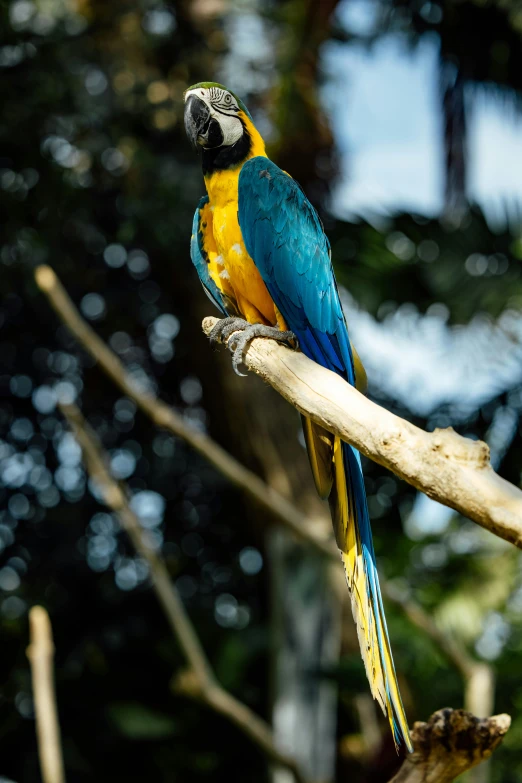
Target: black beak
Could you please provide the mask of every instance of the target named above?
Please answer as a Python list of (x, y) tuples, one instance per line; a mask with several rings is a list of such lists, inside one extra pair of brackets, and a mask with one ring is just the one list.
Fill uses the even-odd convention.
[(184, 122), (187, 135), (195, 151), (200, 146), (207, 148), (213, 148), (221, 146), (223, 142), (223, 135), (219, 123), (211, 117), (210, 112), (205, 102), (200, 99), (195, 95), (191, 95), (186, 102), (184, 113)]

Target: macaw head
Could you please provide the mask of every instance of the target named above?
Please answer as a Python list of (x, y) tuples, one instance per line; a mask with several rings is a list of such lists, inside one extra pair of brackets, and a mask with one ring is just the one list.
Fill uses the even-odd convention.
[(232, 147), (247, 133), (246, 124), (252, 124), (251, 116), (241, 100), (225, 87), (217, 83), (209, 82), (201, 82), (190, 87), (184, 94), (185, 104), (184, 118), (186, 133), (195, 150), (201, 147), (206, 150), (212, 150), (222, 147)]

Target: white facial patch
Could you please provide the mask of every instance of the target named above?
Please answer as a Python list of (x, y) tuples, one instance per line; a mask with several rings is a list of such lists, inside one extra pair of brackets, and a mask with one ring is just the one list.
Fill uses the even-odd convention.
[(215, 87), (210, 88), (198, 88), (190, 91), (185, 94), (185, 103), (191, 95), (196, 96), (206, 104), (210, 112), (212, 118), (216, 120), (220, 125), (223, 136), (223, 144), (220, 146), (231, 146), (237, 142), (243, 134), (243, 125), (236, 115), (240, 110), (236, 100), (228, 91)]

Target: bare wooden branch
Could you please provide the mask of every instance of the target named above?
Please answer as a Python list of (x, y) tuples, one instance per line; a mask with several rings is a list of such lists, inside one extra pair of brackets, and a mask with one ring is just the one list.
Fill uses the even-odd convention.
[[(453, 508), (498, 536), (522, 549), (522, 491), (497, 475), (490, 465), (488, 445), (462, 437), (449, 428), (428, 433), (372, 402), (337, 375), (309, 360), (303, 353), (291, 350), (271, 340), (258, 338), (251, 343), (245, 355), (245, 364), (269, 383), (298, 410), (359, 449), (361, 453), (387, 468), (433, 499)], [(217, 322), (217, 318), (206, 318), (202, 324), (207, 335)]]
[(327, 538), (317, 532), (316, 520), (307, 518), (288, 500), (273, 488), (264, 483), (258, 476), (244, 466), (206, 434), (190, 426), (180, 415), (150, 392), (140, 388), (126, 370), (120, 360), (83, 319), (54, 272), (49, 266), (38, 266), (35, 271), (35, 279), (39, 288), (48, 298), (53, 308), (79, 342), (98, 363), (109, 377), (159, 428), (163, 428), (184, 440), (245, 494), (269, 512), (269, 519), (274, 517), (298, 538), (310, 544), (323, 556), (339, 558), (332, 536)]
[(108, 461), (97, 436), (75, 405), (61, 405), (60, 409), (66, 418), (82, 451), (86, 467), (108, 507), (116, 514), (138, 553), (148, 563), (153, 587), (171, 628), (190, 667), (176, 678), (175, 688), (186, 695), (199, 700), (231, 721), (257, 744), (271, 762), (290, 771), (297, 783), (307, 783), (294, 759), (277, 750), (270, 726), (246, 706), (222, 688), (218, 683), (177, 590), (171, 580), (163, 558), (156, 552), (146, 531), (142, 527), (129, 502), (129, 494), (124, 484), (114, 479), (108, 466)]
[(47, 611), (42, 606), (36, 606), (31, 609), (29, 614), (30, 644), (27, 649), (27, 655), (31, 668), (39, 759), (43, 783), (65, 783), (65, 778), (54, 683), (53, 667), (54, 647), (51, 624)]
[(389, 783), (449, 783), (466, 771), (487, 760), (502, 741), (510, 726), (511, 720), (508, 715), (503, 714), (480, 720), (470, 713), (463, 710), (442, 709), (433, 714), (427, 723), (418, 722), (413, 725), (412, 738), (415, 751), (407, 757), (399, 771)]

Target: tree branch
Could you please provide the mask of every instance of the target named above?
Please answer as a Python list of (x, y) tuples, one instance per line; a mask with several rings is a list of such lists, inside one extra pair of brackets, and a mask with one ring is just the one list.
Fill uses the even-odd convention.
[(316, 532), (316, 520), (308, 519), (286, 498), (245, 467), (207, 435), (188, 425), (180, 415), (150, 392), (141, 389), (127, 371), (119, 359), (83, 319), (54, 272), (49, 266), (38, 266), (35, 271), (35, 279), (39, 288), (48, 298), (53, 308), (80, 343), (102, 368), (109, 377), (153, 422), (157, 427), (165, 429), (184, 440), (245, 494), (266, 510), (298, 538), (310, 544), (324, 556), (339, 558), (332, 537), (325, 538)]
[[(86, 323), (82, 318), (54, 273), (49, 267), (43, 266), (36, 269), (36, 280), (57, 313), (84, 347), (125, 394), (132, 398), (158, 427), (162, 427), (185, 440), (239, 488), (271, 513), (273, 518), (323, 555), (337, 559), (337, 552), (333, 541), (318, 536), (313, 528), (314, 520), (305, 518), (291, 503), (248, 470), (205, 434), (195, 431), (174, 411), (152, 394), (138, 388), (117, 357)], [(216, 684), (207, 660), (161, 559), (155, 556), (165, 571), (161, 580), (161, 567), (154, 584), (170, 623), (189, 661), (191, 657), (181, 639), (175, 618), (180, 608), (195, 639), (195, 661), (201, 653), (198, 676), (194, 665), (178, 676), (175, 684), (177, 689), (202, 701), (235, 723), (258, 744), (273, 761), (292, 770), (297, 780), (303, 780), (293, 760), (281, 756), (275, 747), (269, 726)], [(313, 377), (310, 387), (302, 378), (303, 368), (296, 374), (290, 360), (292, 356), (308, 365), (304, 372), (323, 371), (300, 354), (292, 353), (270, 341), (256, 340), (247, 353), (247, 364), (267, 380), (299, 409), (300, 405), (294, 401), (292, 382), (307, 395), (316, 395)], [(413, 624), (428, 634), (463, 676), (466, 684), (466, 706), (479, 705), (472, 693), (484, 673), (477, 670), (482, 665), (473, 660), (460, 645), (442, 632), (420, 606), (410, 599), (402, 600), (390, 590), (385, 590), (389, 599), (401, 606)], [(436, 443), (430, 445), (436, 460), (449, 459), (463, 462), (464, 467), (477, 461), (465, 451), (478, 445), (452, 434), (461, 447), (453, 455)], [(433, 437), (374, 405), (355, 392), (356, 396), (391, 422), (404, 426), (409, 450), (413, 448), (409, 438), (418, 434), (427, 440)], [(394, 457), (400, 467), (406, 457), (396, 456), (397, 443), (392, 443), (391, 458), (376, 459), (417, 486), (415, 482), (395, 466)], [(145, 535), (131, 510), (129, 533), (138, 551), (145, 557), (139, 543)], [(518, 490), (495, 476), (488, 464), (486, 445), (481, 444), (484, 451), (478, 468), (488, 472), (515, 494), (516, 502), (521, 502)], [(282, 368), (284, 376), (292, 375), (286, 395), (272, 375)], [(117, 503), (127, 496), (119, 484), (108, 473), (111, 487), (117, 491), (112, 500)], [(368, 434), (368, 417), (374, 414), (366, 412), (360, 427), (351, 419), (356, 435)], [(500, 533), (491, 525), (490, 529), (520, 546), (517, 532)], [(316, 405), (329, 404), (328, 394), (324, 394), (324, 379)], [(389, 438), (400, 442), (403, 434), (400, 428), (389, 432)], [(203, 324), (207, 334), (217, 319), (207, 318)], [(366, 449), (354, 437), (353, 441), (363, 452), (375, 458), (373, 451)], [(381, 433), (381, 449), (386, 450), (387, 440)], [(119, 511), (121, 521), (129, 523), (129, 517)], [(132, 536), (135, 522), (139, 536), (137, 540)], [(269, 368), (262, 369), (267, 355)], [(255, 353), (257, 348), (263, 349), (260, 356)], [(67, 406), (69, 414), (77, 409)], [(328, 373), (327, 385), (331, 383), (331, 374)], [(101, 464), (108, 474), (102, 455)], [(188, 642), (190, 632), (183, 637)], [(335, 425), (328, 428), (336, 432)], [(480, 709), (478, 714), (488, 714)]]
[[(176, 678), (175, 685), (176, 690), (201, 701), (230, 720), (258, 745), (271, 762), (289, 770), (298, 783), (307, 783), (295, 761), (277, 749), (269, 725), (247, 707), (222, 688), (218, 683), (177, 590), (173, 584), (164, 561), (154, 549), (147, 532), (142, 527), (130, 505), (128, 492), (124, 484), (115, 480), (111, 475), (106, 456), (95, 433), (84, 419), (79, 409), (73, 405), (60, 405), (60, 409), (66, 418), (82, 451), (86, 468), (101, 494), (105, 503), (116, 514), (138, 553), (148, 563), (153, 587), (171, 628), (189, 665), (189, 669), (184, 671)], [(44, 783), (59, 783), (59, 781), (49, 780)]]
[(27, 655), (31, 668), (39, 758), (43, 783), (65, 783), (64, 769), (55, 693), (53, 669), (54, 646), (51, 625), (47, 611), (42, 606), (35, 606), (29, 612), (30, 644), (27, 649)]
[(470, 713), (463, 710), (442, 709), (433, 714), (427, 723), (415, 722), (412, 734), (414, 752), (406, 758), (398, 773), (394, 776), (390, 783), (449, 783), (466, 771), (488, 759), (502, 741), (510, 726), (511, 720), (508, 715), (503, 714), (480, 720)]
[[(284, 526), (319, 553), (327, 556), (338, 562), (338, 552), (333, 540), (325, 539), (316, 533), (314, 520), (306, 517), (285, 498), (236, 460), (207, 435), (188, 426), (181, 416), (152, 394), (139, 389), (118, 358), (83, 319), (54, 272), (49, 266), (39, 266), (35, 272), (36, 283), (46, 295), (55, 311), (81, 344), (122, 391), (134, 400), (138, 406), (158, 427), (162, 427), (184, 440), (201, 454), (220, 472), (248, 496), (270, 512), (274, 521)], [(469, 657), (460, 645), (441, 631), (421, 606), (410, 599), (404, 599), (384, 584), (384, 591), (388, 599), (401, 607), (415, 626), (427, 633), (464, 677), (467, 692), (473, 689), (477, 677), (470, 681), (471, 674), (479, 664)], [(477, 710), (477, 703), (466, 696), (465, 706), (478, 714), (487, 715), (490, 710)], [(213, 323), (213, 319), (207, 319), (206, 330)]]
[[(363, 454), (385, 467), (433, 499), (456, 510), (502, 538), (522, 549), (522, 491), (497, 475), (490, 466), (488, 445), (462, 437), (449, 428), (428, 433), (372, 402), (337, 375), (309, 360), (303, 353), (291, 350), (271, 340), (257, 338), (251, 343), (245, 355), (245, 364), (269, 383), (298, 410), (354, 446)], [(209, 334), (218, 319), (208, 317), (203, 322), (204, 333)]]

